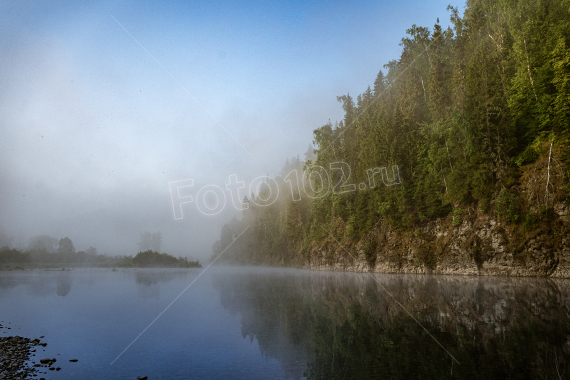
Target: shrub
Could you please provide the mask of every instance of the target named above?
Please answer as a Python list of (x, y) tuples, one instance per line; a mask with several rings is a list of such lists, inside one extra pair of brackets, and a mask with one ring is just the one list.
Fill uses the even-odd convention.
[(465, 210), (460, 208), (456, 208), (453, 212), (453, 216), (452, 225), (455, 226), (459, 226), (462, 222), (462, 220), (461, 215), (463, 214)]
[(133, 266), (140, 267), (181, 267), (185, 268), (194, 267), (201, 267), (198, 261), (190, 261), (186, 258), (177, 258), (168, 254), (164, 253), (160, 253), (152, 250), (148, 250), (143, 252), (139, 252), (132, 260)]
[(519, 221), (520, 217), (519, 212), (518, 197), (513, 194), (509, 194), (506, 188), (503, 187), (500, 192), (495, 202), (495, 206), (498, 217), (501, 219), (511, 223), (515, 223)]
[(373, 267), (375, 263), (376, 259), (376, 250), (378, 246), (378, 242), (376, 240), (372, 240), (366, 244), (364, 248), (364, 252), (367, 261), (371, 268), (372, 267)]
[(538, 215), (532, 212), (528, 212), (525, 216), (525, 218), (522, 225), (522, 228), (527, 231), (531, 231), (535, 230), (538, 226), (538, 222), (539, 220)]

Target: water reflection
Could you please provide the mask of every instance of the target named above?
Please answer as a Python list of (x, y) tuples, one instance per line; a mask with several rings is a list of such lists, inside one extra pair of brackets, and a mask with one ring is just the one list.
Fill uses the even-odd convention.
[(277, 359), (288, 377), (305, 377), (318, 379), (351, 378), (460, 378), (531, 378), (536, 379), (563, 378), (570, 373), (570, 341), (569, 337), (570, 281), (545, 279), (375, 274), (376, 279), (462, 364), (453, 363), (451, 358), (368, 274), (286, 271), (248, 271), (229, 276), (213, 275), (213, 286), (220, 291), (221, 306), (232, 313), (241, 315), (242, 335), (250, 340), (257, 339), (263, 355)]
[(28, 295), (39, 297), (45, 297), (54, 294), (64, 297), (70, 293), (72, 286), (72, 275), (70, 270), (36, 270), (32, 271), (4, 271), (0, 272), (0, 290), (5, 290), (19, 287), (23, 287)]
[(217, 275), (213, 276), (213, 287), (220, 290), (221, 305), (233, 314), (242, 314), (242, 336), (250, 340), (257, 339), (262, 356), (278, 359), (286, 377), (300, 378), (306, 370), (307, 363), (314, 360), (314, 353), (315, 349), (311, 329), (311, 321), (305, 319), (309, 316), (299, 306), (302, 297), (304, 281), (310, 281), (308, 276), (292, 277), (286, 274), (278, 273), (257, 274)]
[(62, 271), (61, 273), (57, 273), (56, 276), (57, 295), (60, 296), (64, 296), (68, 295), (71, 289), (72, 282), (70, 273), (66, 271)]
[(131, 272), (134, 273), (135, 280), (137, 284), (137, 292), (139, 297), (144, 299), (153, 298), (160, 298), (160, 285), (171, 282), (178, 279), (186, 279), (190, 273), (195, 273), (196, 270), (190, 269), (163, 269), (151, 268), (149, 269), (136, 269)]
[(189, 271), (188, 269), (138, 269), (134, 271), (135, 278), (137, 285), (151, 286), (155, 286), (161, 283), (166, 283), (171, 282), (177, 279), (183, 279), (188, 277)]

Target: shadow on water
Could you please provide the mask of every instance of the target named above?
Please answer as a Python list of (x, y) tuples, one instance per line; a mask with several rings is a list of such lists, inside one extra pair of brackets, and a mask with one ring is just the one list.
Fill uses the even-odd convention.
[(262, 355), (278, 360), (287, 377), (319, 379), (409, 378), (504, 379), (562, 379), (570, 374), (570, 340), (569, 335), (570, 281), (547, 279), (374, 274), (375, 278), (461, 363), (453, 363), (451, 358), (368, 274), (290, 271), (245, 270), (229, 276), (219, 274), (211, 276), (213, 285), (219, 292), (222, 306), (232, 314), (241, 316), (242, 334), (245, 339), (257, 339)]

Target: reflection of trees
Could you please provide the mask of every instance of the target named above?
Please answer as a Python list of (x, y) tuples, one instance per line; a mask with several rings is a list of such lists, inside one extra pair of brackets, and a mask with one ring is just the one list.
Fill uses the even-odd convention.
[(3, 272), (0, 276), (0, 290), (6, 288), (13, 288), (21, 286), (25, 288), (28, 294), (41, 297), (48, 296), (54, 294), (61, 296), (66, 296), (71, 291), (72, 283), (72, 273), (69, 271), (19, 271), (15, 272)]
[(305, 319), (309, 316), (303, 308), (299, 308), (301, 295), (303, 289), (300, 283), (296, 281), (291, 282), (290, 276), (274, 274), (258, 275), (253, 276), (245, 275), (214, 275), (214, 286), (220, 290), (221, 302), (223, 307), (233, 314), (240, 313), (242, 317), (242, 336), (251, 340), (257, 339), (262, 355), (278, 360), (287, 377), (297, 378), (302, 377), (308, 362), (313, 359), (314, 346), (312, 336), (311, 321)]
[(174, 270), (166, 269), (162, 270), (158, 269), (153, 269), (145, 270), (143, 269), (134, 271), (136, 283), (139, 285), (150, 286), (157, 285), (161, 283), (165, 283), (170, 282), (178, 278), (186, 278), (188, 275), (188, 270)]
[(374, 275), (430, 332), (461, 364), (452, 366), (450, 356), (417, 324), (367, 275), (336, 273), (289, 272), (245, 273), (233, 276), (217, 275), (213, 283), (220, 291), (222, 306), (231, 312), (242, 314), (242, 334), (250, 339), (256, 338), (264, 355), (277, 359), (290, 377), (299, 377), (305, 373), (310, 378), (332, 379), (337, 378), (450, 378), (510, 378), (558, 378), (558, 374), (570, 373), (570, 342), (566, 339), (570, 329), (567, 324), (570, 306), (570, 281), (564, 280), (505, 278), (490, 278), (399, 275)]
[(182, 270), (176, 269), (138, 269), (134, 271), (135, 280), (137, 284), (137, 292), (140, 298), (158, 298), (160, 294), (160, 283), (167, 283), (179, 278), (187, 278), (189, 271), (186, 269)]
[(57, 289), (57, 295), (60, 296), (65, 296), (70, 292), (71, 288), (71, 277), (70, 273), (66, 271), (62, 271), (61, 273), (57, 273), (56, 277)]

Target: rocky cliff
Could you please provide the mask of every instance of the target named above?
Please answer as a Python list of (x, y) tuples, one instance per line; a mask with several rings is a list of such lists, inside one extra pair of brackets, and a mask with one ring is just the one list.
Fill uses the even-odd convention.
[(420, 273), (476, 275), (525, 276), (544, 276), (570, 278), (570, 208), (563, 203), (557, 203), (554, 207), (548, 221), (531, 231), (525, 230), (519, 226), (502, 222), (492, 216), (473, 210), (468, 210), (460, 218), (444, 219), (431, 222), (413, 232), (401, 232), (383, 228), (374, 231), (356, 244), (341, 246), (335, 239), (327, 240), (310, 250), (310, 254), (303, 258), (302, 266), (314, 270), (357, 271), (370, 271), (386, 273)]

